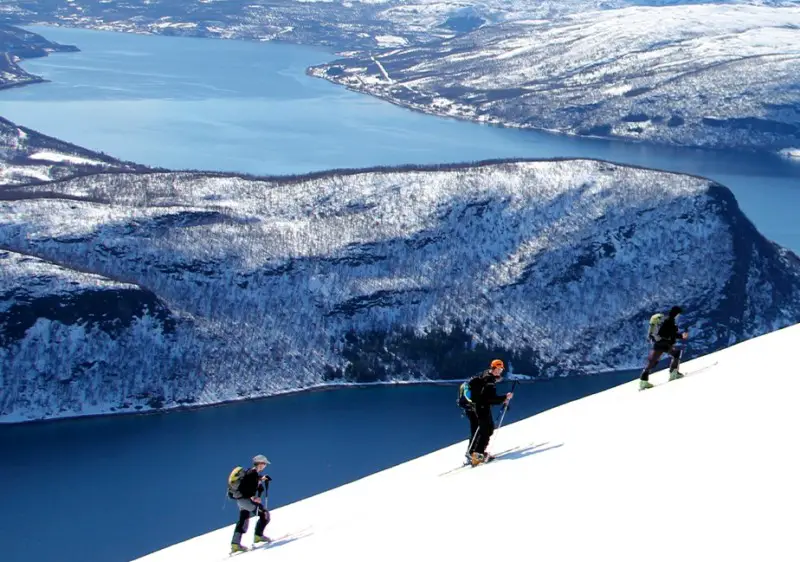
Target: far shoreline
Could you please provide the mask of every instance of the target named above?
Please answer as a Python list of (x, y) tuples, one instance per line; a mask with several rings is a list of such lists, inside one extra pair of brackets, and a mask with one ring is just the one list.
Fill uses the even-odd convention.
[[(0, 429), (5, 428), (49, 424), (64, 422), (74, 422), (107, 418), (135, 417), (173, 414), (222, 407), (228, 407), (246, 403), (252, 403), (302, 394), (306, 394), (347, 390), (363, 390), (373, 388), (407, 386), (420, 386), (439, 387), (456, 386), (464, 381), (466, 377), (462, 379), (369, 382), (365, 383), (335, 383), (315, 385), (311, 387), (281, 391), (264, 396), (248, 397), (229, 399), (211, 403), (179, 405), (160, 408), (153, 408), (142, 406), (138, 409), (135, 407), (123, 410), (90, 412), (78, 414), (30, 419), (0, 420)], [(517, 384), (528, 385), (559, 380), (620, 374), (629, 374), (634, 377), (639, 370), (633, 369), (620, 369), (587, 374), (547, 378), (536, 378), (516, 379)], [(504, 379), (501, 383), (512, 383), (515, 379)]]

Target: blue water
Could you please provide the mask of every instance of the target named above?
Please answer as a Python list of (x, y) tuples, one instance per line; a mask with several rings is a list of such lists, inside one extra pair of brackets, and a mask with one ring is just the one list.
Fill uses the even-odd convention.
[(24, 68), (53, 82), (0, 92), (0, 115), (56, 137), (126, 159), (157, 166), (270, 174), (300, 173), (325, 169), (416, 163), (458, 162), (511, 157), (590, 157), (700, 175), (716, 179), (731, 188), (744, 211), (765, 236), (800, 253), (800, 227), (795, 214), (800, 205), (800, 162), (791, 162), (776, 155), (658, 147), (645, 144), (604, 141), (493, 127), (416, 113), (303, 74), (307, 66), (335, 58), (333, 54), (317, 49), (288, 45), (139, 35), (60, 28), (31, 27), (35, 31), (57, 42), (77, 45), (83, 52), (59, 54), (24, 62)]
[[(319, 493), (467, 438), (468, 423), (455, 404), (455, 386), (399, 386), (304, 393), (191, 411), (137, 416), (119, 416), (0, 427), (0, 480), (3, 484), (0, 506), (0, 558), (5, 562), (48, 560), (63, 562), (115, 562), (128, 560), (234, 522), (238, 513), (224, 500), (224, 482), (231, 468), (263, 452), (271, 461), (268, 472), (273, 477), (268, 504), (273, 508)], [(629, 372), (537, 382), (518, 386), (504, 425), (630, 380), (637, 376)], [(219, 544), (222, 556), (229, 545)], [(502, 383), (499, 390), (508, 391), (508, 383)], [(454, 467), (464, 459), (455, 457)]]

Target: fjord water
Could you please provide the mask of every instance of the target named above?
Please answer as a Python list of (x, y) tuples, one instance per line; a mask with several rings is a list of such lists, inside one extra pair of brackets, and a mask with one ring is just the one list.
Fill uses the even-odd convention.
[[(456, 405), (456, 387), (418, 385), (343, 389), (334, 391), (302, 393), (191, 411), (135, 416), (115, 416), (0, 427), (0, 480), (3, 484), (3, 499), (0, 511), (0, 558), (5, 562), (48, 560), (63, 562), (123, 562), (234, 522), (238, 513), (225, 498), (224, 480), (234, 465), (245, 463), (256, 453), (265, 453), (272, 463), (267, 469), (272, 478), (268, 504), (275, 508), (335, 487), (468, 438), (468, 423)], [(519, 384), (503, 425), (631, 380), (636, 374), (623, 372)], [(219, 544), (220, 560), (225, 557), (229, 544)], [(510, 385), (503, 382), (498, 390), (507, 391)], [(455, 467), (464, 459), (452, 458)]]
[(125, 159), (156, 166), (266, 174), (289, 174), (337, 168), (475, 161), (494, 158), (588, 157), (706, 176), (731, 187), (743, 210), (765, 236), (800, 253), (800, 228), (796, 223), (796, 209), (800, 208), (800, 164), (769, 154), (659, 147), (640, 143), (608, 141), (494, 127), (419, 114), (304, 74), (307, 67), (336, 57), (320, 49), (282, 44), (152, 36), (60, 28), (30, 27), (50, 40), (78, 46), (83, 51), (24, 61), (24, 68), (52, 82), (0, 92), (0, 115), (53, 136)]

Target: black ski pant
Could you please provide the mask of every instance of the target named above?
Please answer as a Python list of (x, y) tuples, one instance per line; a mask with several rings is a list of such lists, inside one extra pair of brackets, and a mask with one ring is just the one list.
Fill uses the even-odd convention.
[(255, 528), (255, 535), (259, 536), (263, 534), (270, 519), (269, 511), (260, 504), (254, 502), (248, 498), (237, 499), (237, 505), (239, 508), (239, 518), (235, 528), (232, 540), (232, 544), (241, 544), (241, 538), (247, 531), (249, 520), (252, 515), (257, 515), (259, 518)]
[(471, 445), (467, 453), (470, 455), (474, 452), (485, 454), (490, 438), (494, 431), (494, 423), (490, 408), (485, 409), (471, 410), (467, 410), (467, 416), (470, 422), (470, 439)]
[(672, 344), (657, 342), (649, 353), (647, 363), (640, 376), (640, 380), (647, 381), (652, 370), (656, 366), (662, 355), (666, 353), (672, 357), (670, 365), (670, 370), (677, 370), (679, 366), (681, 351), (682, 350)]

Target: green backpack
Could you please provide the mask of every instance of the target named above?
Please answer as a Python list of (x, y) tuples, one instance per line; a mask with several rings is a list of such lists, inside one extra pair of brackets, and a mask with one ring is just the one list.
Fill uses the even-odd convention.
[(232, 499), (240, 499), (243, 497), (239, 489), (240, 484), (242, 479), (247, 472), (247, 470), (240, 466), (236, 466), (231, 472), (228, 478), (228, 497)]
[(649, 322), (648, 336), (648, 340), (652, 342), (657, 342), (661, 340), (659, 333), (659, 331), (663, 323), (665, 316), (663, 313), (657, 313), (652, 315)]

